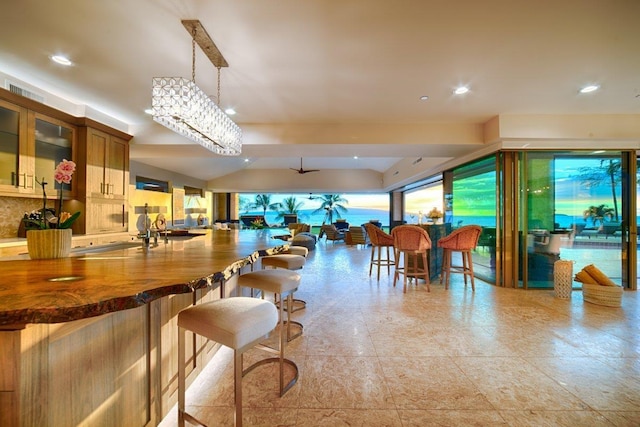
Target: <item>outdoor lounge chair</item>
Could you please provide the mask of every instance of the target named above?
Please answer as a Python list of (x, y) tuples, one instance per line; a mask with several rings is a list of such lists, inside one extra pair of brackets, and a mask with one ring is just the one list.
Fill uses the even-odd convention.
[(324, 235), (327, 241), (333, 241), (334, 243), (337, 241), (344, 241), (345, 237), (345, 234), (337, 229), (332, 223), (328, 225), (322, 225), (320, 235)]

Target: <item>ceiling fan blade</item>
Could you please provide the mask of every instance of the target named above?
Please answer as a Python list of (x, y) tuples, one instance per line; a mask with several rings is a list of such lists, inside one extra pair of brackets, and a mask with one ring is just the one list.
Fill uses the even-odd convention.
[(307, 170), (302, 170), (299, 172), (303, 174), (306, 173), (320, 171), (317, 169), (309, 169)]

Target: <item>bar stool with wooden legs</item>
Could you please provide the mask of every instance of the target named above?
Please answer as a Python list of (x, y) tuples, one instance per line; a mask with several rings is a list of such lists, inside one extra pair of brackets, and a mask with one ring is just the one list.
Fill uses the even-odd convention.
[(242, 427), (242, 390), (243, 364), (243, 353), (255, 346), (277, 327), (278, 315), (275, 305), (268, 301), (245, 297), (233, 297), (200, 304), (181, 311), (178, 315), (178, 420), (180, 427), (185, 426), (185, 421), (199, 425), (205, 425), (185, 411), (186, 376), (185, 372), (186, 332), (189, 331), (226, 346), (234, 350), (234, 378), (235, 426)]
[[(371, 243), (371, 252), (369, 276), (371, 276), (373, 266), (377, 265), (377, 280), (380, 280), (380, 269), (382, 265), (387, 267), (388, 274), (390, 274), (390, 266), (395, 265), (395, 259), (391, 259), (390, 252), (395, 256), (395, 251), (389, 249), (393, 247), (393, 237), (385, 232), (375, 225), (370, 223), (365, 223), (365, 227)], [(382, 258), (382, 252), (383, 248), (386, 248), (386, 258)]]
[[(403, 292), (406, 292), (408, 279), (415, 279), (417, 285), (419, 277), (426, 281), (427, 291), (430, 291), (430, 280), (427, 256), (427, 252), (431, 247), (431, 241), (426, 230), (416, 225), (402, 225), (393, 228), (391, 235), (394, 239), (394, 243), (396, 266), (393, 284), (394, 288), (400, 274), (404, 275), (404, 281)], [(402, 255), (404, 265), (400, 268), (400, 259)]]
[[(472, 250), (476, 248), (480, 235), (482, 231), (482, 227), (475, 225), (467, 225), (457, 229), (447, 236), (438, 240), (437, 245), (443, 249), (443, 258), (442, 271), (440, 279), (440, 283), (445, 283), (445, 289), (448, 289), (449, 282), (451, 273), (463, 273), (465, 287), (467, 284), (467, 276), (470, 276), (472, 291), (475, 291), (474, 277), (472, 255)], [(462, 265), (452, 265), (452, 252), (460, 252), (462, 259)]]
[[(239, 275), (238, 281), (238, 287), (244, 287), (261, 290), (263, 299), (266, 293), (273, 293), (274, 297), (279, 296), (281, 302), (286, 299), (287, 308), (290, 309), (292, 302), (292, 295), (298, 288), (300, 281), (300, 275), (292, 271), (283, 269), (269, 269), (267, 270), (259, 270)], [(278, 309), (279, 314), (278, 329), (279, 344), (277, 349), (272, 348), (261, 344), (258, 346), (263, 350), (278, 354), (278, 357), (264, 359), (257, 362), (245, 370), (245, 374), (262, 365), (275, 362), (279, 363), (279, 372), (280, 396), (282, 396), (297, 382), (298, 376), (298, 366), (292, 361), (285, 358), (285, 351), (287, 342), (294, 338), (291, 333), (291, 326), (292, 322), (289, 318), (291, 312), (287, 309), (285, 318), (285, 311), (284, 304), (279, 304)], [(284, 381), (284, 365), (290, 365), (294, 371), (293, 377), (286, 385)], [(302, 331), (301, 332), (295, 336), (301, 335)]]

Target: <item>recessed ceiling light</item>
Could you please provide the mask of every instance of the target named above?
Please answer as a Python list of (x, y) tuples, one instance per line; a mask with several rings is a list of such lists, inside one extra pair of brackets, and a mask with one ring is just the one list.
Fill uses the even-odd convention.
[(236, 113), (236, 111), (232, 108), (227, 108), (225, 111), (226, 114), (229, 115), (235, 115)]
[(245, 162), (249, 162), (249, 158), (245, 158), (244, 161)]
[(420, 95), (420, 100), (423, 101), (425, 101), (429, 99), (429, 96), (425, 95), (421, 96)]
[(68, 66), (74, 65), (73, 64), (67, 57), (60, 55), (54, 55), (50, 57), (51, 60), (61, 65)]
[(589, 85), (580, 89), (580, 93), (588, 93), (596, 91), (599, 89), (599, 85)]
[(149, 108), (148, 108), (144, 110), (145, 113), (151, 115), (153, 114), (153, 109)]
[(357, 160), (358, 158), (358, 156), (353, 156), (353, 159)]
[(470, 89), (466, 86), (460, 86), (454, 90), (454, 94), (459, 95), (461, 95), (467, 93), (469, 90)]

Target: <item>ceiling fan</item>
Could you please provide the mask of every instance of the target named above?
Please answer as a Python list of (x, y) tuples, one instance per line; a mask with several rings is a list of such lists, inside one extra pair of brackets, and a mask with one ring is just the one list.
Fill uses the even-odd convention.
[(304, 174), (306, 173), (319, 171), (319, 169), (309, 169), (305, 170), (303, 167), (302, 163), (302, 159), (301, 157), (300, 163), (300, 167), (299, 169), (291, 168), (290, 169), (295, 171), (299, 173), (300, 174)]

